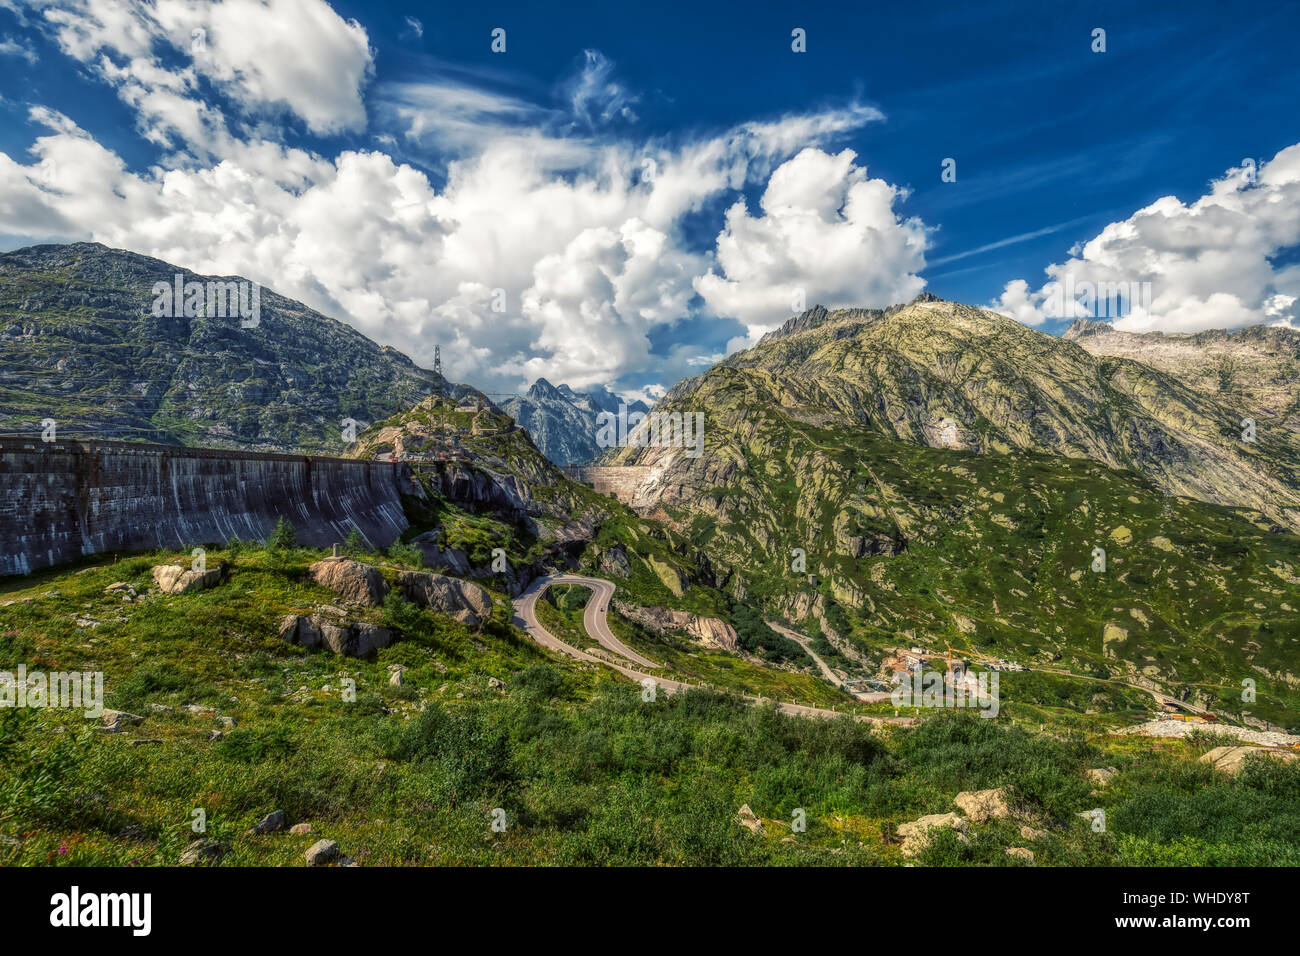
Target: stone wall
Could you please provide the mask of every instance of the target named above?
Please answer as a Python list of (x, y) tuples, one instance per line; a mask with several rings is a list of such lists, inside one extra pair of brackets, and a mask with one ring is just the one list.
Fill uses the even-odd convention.
[(245, 540), (263, 540), (281, 515), (293, 523), (299, 543), (320, 547), (342, 541), (355, 525), (375, 547), (388, 547), (407, 526), (399, 491), (407, 466), (403, 464), (105, 441), (63, 441), (47, 443), (28, 438), (0, 438), (0, 574), (23, 573), (97, 553), (220, 544), (235, 536)]

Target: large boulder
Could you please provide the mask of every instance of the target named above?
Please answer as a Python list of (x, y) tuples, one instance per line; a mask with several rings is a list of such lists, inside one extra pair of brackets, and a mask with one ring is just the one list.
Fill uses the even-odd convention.
[(372, 606), (381, 604), (389, 589), (378, 569), (360, 562), (345, 558), (330, 557), (309, 566), (309, 572), (314, 582), (329, 589), (340, 596), (346, 604)]
[(984, 823), (991, 819), (1006, 817), (1010, 811), (1006, 801), (1006, 794), (1001, 788), (987, 790), (961, 792), (955, 796), (954, 802), (973, 823)]
[(1223, 746), (1214, 748), (1201, 756), (1200, 761), (1211, 764), (1214, 768), (1234, 776), (1241, 772), (1247, 759), (1253, 755), (1258, 755), (1287, 762), (1300, 759), (1300, 751), (1277, 748), (1246, 746)]
[(477, 628), (491, 616), (493, 605), (489, 593), (484, 589), (472, 583), (430, 572), (403, 572), (398, 580), (403, 597), (420, 607), (442, 612), (469, 626)]
[(378, 650), (389, 646), (392, 642), (392, 632), (385, 628), (368, 622), (358, 622), (352, 625), (353, 638), (348, 652), (351, 656), (362, 657), (367, 657)]
[(219, 583), (224, 571), (224, 564), (205, 571), (197, 571), (177, 565), (161, 565), (152, 567), (151, 572), (155, 583), (165, 594), (181, 594), (212, 587)]
[(391, 645), (393, 637), (392, 632), (385, 628), (365, 621), (350, 622), (317, 613), (309, 616), (301, 615), (289, 615), (282, 620), (279, 629), (279, 636), (287, 642), (308, 648), (324, 645), (336, 653), (354, 657), (366, 657), (378, 650)]
[(914, 821), (900, 824), (897, 829), (898, 835), (904, 838), (902, 853), (905, 857), (915, 857), (924, 851), (929, 845), (932, 833), (944, 829), (951, 829), (955, 831), (962, 842), (967, 842), (969, 838), (970, 826), (966, 819), (955, 813), (944, 813), (924, 816)]
[(322, 839), (313, 844), (304, 854), (307, 864), (311, 866), (325, 865), (334, 861), (341, 855), (337, 841)]

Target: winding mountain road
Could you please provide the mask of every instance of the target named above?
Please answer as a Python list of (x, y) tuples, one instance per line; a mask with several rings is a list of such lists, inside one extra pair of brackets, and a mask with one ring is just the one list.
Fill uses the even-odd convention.
[[(550, 633), (537, 619), (536, 604), (542, 594), (552, 585), (576, 584), (591, 588), (593, 593), (584, 610), (584, 626), (588, 633), (605, 648), (642, 667), (657, 668), (662, 666), (633, 651), (616, 638), (608, 626), (607, 613), (609, 602), (615, 590), (615, 584), (606, 580), (575, 575), (557, 575), (538, 578), (513, 601), (515, 625), (527, 632), (538, 644), (576, 659), (611, 668), (640, 683), (650, 680), (667, 694), (689, 689), (702, 689), (703, 685), (695, 685), (658, 676), (584, 652), (571, 646)], [(833, 710), (777, 701), (776, 706), (784, 715), (832, 718), (850, 716)], [(881, 718), (853, 715), (853, 720), (861, 722), (909, 725), (915, 721), (910, 718)], [(771, 699), (741, 694), (748, 702), (767, 703)]]

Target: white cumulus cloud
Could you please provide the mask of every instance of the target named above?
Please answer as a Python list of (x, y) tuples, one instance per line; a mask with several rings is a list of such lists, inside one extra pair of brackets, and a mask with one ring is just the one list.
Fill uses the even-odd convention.
[(1036, 325), (1053, 318), (1112, 316), (1116, 328), (1129, 331), (1197, 332), (1212, 329), (1231, 329), (1264, 323), (1300, 326), (1300, 314), (1295, 307), (1300, 291), (1300, 266), (1275, 264), (1278, 254), (1300, 245), (1300, 144), (1287, 147), (1263, 164), (1246, 163), (1228, 170), (1204, 195), (1187, 205), (1171, 195), (1163, 197), (1122, 221), (1109, 224), (1062, 263), (1047, 266), (1048, 281), (1035, 290), (1023, 278), (1008, 282), (994, 308), (1027, 324)]
[(925, 284), (917, 274), (925, 265), (926, 229), (918, 218), (901, 219), (894, 207), (902, 191), (879, 179), (870, 179), (851, 149), (834, 154), (808, 147), (775, 169), (760, 200), (762, 216), (752, 217), (742, 199), (728, 209), (725, 226), (717, 238), (717, 264), (721, 273), (711, 270), (696, 280), (694, 285), (709, 307), (719, 314), (737, 318), (749, 327), (748, 341), (752, 342), (790, 316), (799, 303), (873, 307), (911, 299)]

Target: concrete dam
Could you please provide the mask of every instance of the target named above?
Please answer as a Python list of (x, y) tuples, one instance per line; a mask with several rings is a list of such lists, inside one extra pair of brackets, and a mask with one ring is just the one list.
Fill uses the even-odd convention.
[(376, 547), (387, 547), (408, 527), (400, 498), (409, 477), (408, 466), (400, 462), (382, 462), (93, 440), (44, 441), (34, 438), (0, 437), (0, 575), (20, 574), (94, 554), (223, 543), (236, 536), (244, 540), (264, 540), (281, 515), (293, 524), (299, 543), (317, 547), (342, 542), (354, 526)]
[(630, 506), (634, 501), (641, 486), (650, 476), (653, 471), (652, 466), (579, 466), (571, 465), (560, 468), (568, 477), (591, 487), (599, 493), (609, 495)]

